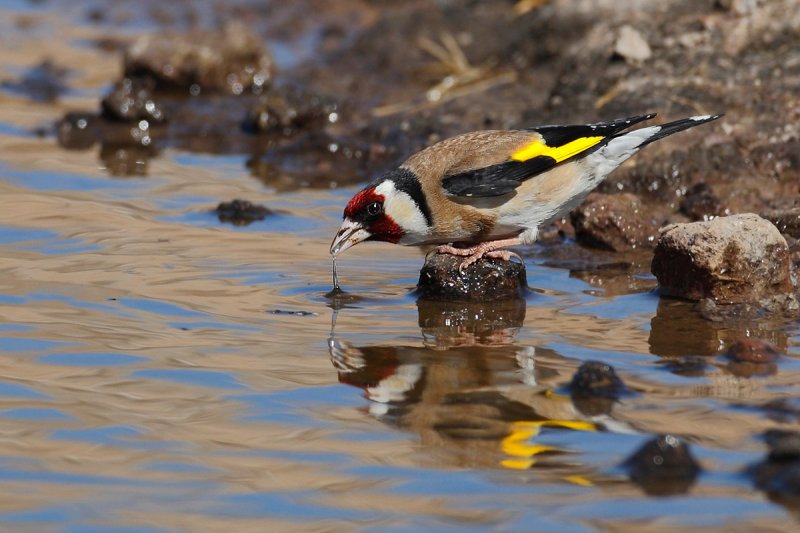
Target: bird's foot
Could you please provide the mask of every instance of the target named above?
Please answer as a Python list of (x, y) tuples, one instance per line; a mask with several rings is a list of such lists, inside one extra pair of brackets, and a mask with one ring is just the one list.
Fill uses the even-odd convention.
[(485, 256), (488, 257), (509, 261), (513, 258), (517, 258), (522, 262), (522, 258), (517, 254), (509, 250), (502, 250), (497, 248), (517, 243), (511, 243), (500, 241), (488, 241), (469, 248), (457, 248), (450, 245), (441, 245), (436, 248), (436, 253), (442, 253), (465, 257), (458, 269), (462, 271)]

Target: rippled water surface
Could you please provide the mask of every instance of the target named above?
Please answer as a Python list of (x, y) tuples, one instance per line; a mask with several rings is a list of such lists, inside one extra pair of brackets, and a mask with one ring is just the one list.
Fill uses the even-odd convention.
[[(797, 420), (777, 417), (764, 404), (799, 394), (798, 325), (766, 322), (724, 326), (699, 319), (689, 304), (659, 298), (646, 261), (633, 267), (589, 268), (574, 244), (538, 246), (524, 252), (532, 292), (525, 301), (492, 306), (419, 302), (411, 292), (423, 257), (418, 251), (378, 244), (361, 245), (341, 257), (339, 276), (349, 296), (332, 299), (328, 246), (351, 188), (278, 193), (249, 176), (243, 156), (196, 155), (169, 148), (149, 163), (148, 176), (114, 180), (93, 151), (66, 152), (51, 137), (31, 134), (73, 106), (97, 101), (105, 68), (117, 68), (113, 59), (77, 45), (65, 53), (97, 63), (75, 81), (75, 90), (57, 103), (38, 104), (12, 91), (0, 91), (0, 488), (0, 530), (15, 531), (582, 531), (601, 529), (624, 531), (794, 529), (794, 513), (756, 490), (742, 470), (764, 457), (763, 429), (796, 426)], [(631, 481), (619, 465), (650, 436), (667, 431), (686, 439), (705, 470), (685, 494), (656, 498)], [(565, 388), (577, 367), (589, 359), (613, 364), (632, 392), (605, 412), (588, 414), (572, 403)], [(731, 341), (749, 336), (765, 337), (787, 352), (772, 375), (744, 377), (731, 373), (716, 354)], [(243, 197), (281, 210), (243, 229), (222, 224), (209, 212), (220, 201)], [(0, 67), (10, 77), (57, 46), (11, 32), (0, 56)], [(688, 374), (663, 363), (675, 354), (707, 357), (706, 370)], [(18, 1), (3, 26), (30, 8)]]

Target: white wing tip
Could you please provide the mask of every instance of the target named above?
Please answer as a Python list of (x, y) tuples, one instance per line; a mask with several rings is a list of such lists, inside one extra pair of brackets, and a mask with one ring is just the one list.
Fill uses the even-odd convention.
[(723, 116), (722, 112), (721, 114), (707, 115), (702, 115), (694, 116), (690, 117), (690, 120), (698, 122), (703, 122), (717, 119)]

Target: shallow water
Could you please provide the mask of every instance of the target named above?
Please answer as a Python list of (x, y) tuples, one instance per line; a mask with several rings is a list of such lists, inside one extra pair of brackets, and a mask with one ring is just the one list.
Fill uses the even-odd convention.
[[(753, 488), (742, 469), (763, 458), (765, 447), (757, 435), (771, 427), (797, 427), (797, 414), (781, 414), (764, 407), (768, 401), (800, 394), (799, 324), (768, 322), (721, 325), (701, 320), (687, 303), (659, 298), (646, 261), (636, 266), (600, 268), (572, 243), (536, 246), (524, 253), (532, 291), (525, 301), (493, 306), (418, 302), (411, 292), (423, 257), (418, 251), (379, 244), (359, 246), (338, 258), (339, 278), (347, 294), (332, 298), (328, 247), (352, 188), (276, 193), (249, 175), (243, 155), (200, 155), (169, 148), (149, 162), (148, 176), (113, 180), (102, 167), (95, 150), (71, 153), (58, 148), (52, 136), (37, 137), (30, 130), (53, 122), (63, 111), (94, 101), (104, 81), (99, 71), (117, 64), (107, 55), (73, 46), (59, 56), (72, 65), (93, 62), (74, 79), (75, 92), (50, 104), (35, 103), (12, 91), (0, 91), (0, 273), (0, 526), (7, 531), (482, 531), (663, 531), (679, 528), (736, 531), (793, 529), (796, 510), (784, 508)], [(705, 470), (686, 494), (655, 498), (630, 481), (619, 464), (652, 435), (666, 431), (686, 439)], [(565, 387), (578, 365), (590, 359), (612, 364), (632, 391), (605, 414), (587, 415), (573, 404)], [(732, 374), (716, 354), (731, 341), (750, 336), (765, 338), (786, 351), (774, 374), (743, 377)], [(218, 202), (242, 196), (281, 211), (245, 228), (222, 225), (210, 211)], [(0, 52), (0, 66), (8, 76), (58, 45), (39, 41), (34, 34), (12, 31), (4, 35), (16, 46)], [(664, 365), (665, 358), (678, 355), (707, 356), (706, 371), (685, 375)], [(40, 8), (16, 1), (5, 24)], [(66, 42), (86, 37), (77, 25)]]

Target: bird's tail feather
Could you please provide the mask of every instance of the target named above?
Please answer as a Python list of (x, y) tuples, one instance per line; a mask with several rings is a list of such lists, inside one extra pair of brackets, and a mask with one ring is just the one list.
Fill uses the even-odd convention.
[(686, 129), (720, 118), (724, 114), (717, 114), (715, 115), (709, 115), (695, 116), (671, 122), (658, 126), (658, 130), (644, 140), (638, 147), (640, 148), (657, 140)]
[(592, 182), (597, 182), (603, 179), (612, 171), (624, 161), (636, 153), (643, 147), (652, 142), (677, 132), (717, 119), (722, 115), (713, 115), (697, 116), (679, 120), (658, 126), (650, 126), (614, 135), (604, 142), (598, 150), (588, 156), (594, 169)]

